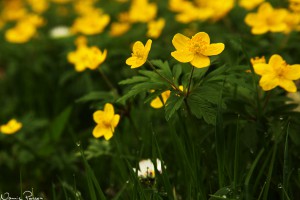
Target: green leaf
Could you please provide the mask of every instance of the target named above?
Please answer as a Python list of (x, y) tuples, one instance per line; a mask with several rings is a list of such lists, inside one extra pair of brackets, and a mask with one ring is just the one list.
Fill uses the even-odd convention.
[(163, 75), (170, 80), (172, 80), (172, 72), (169, 65), (167, 61), (163, 62), (160, 60), (151, 60), (151, 63), (155, 66), (161, 69), (158, 71)]
[(72, 108), (72, 106), (68, 106), (70, 107), (65, 108), (54, 120), (50, 125), (50, 130), (51, 136), (54, 141), (58, 141), (61, 136), (62, 133), (66, 126), (68, 122), (68, 120), (71, 114)]
[(170, 96), (166, 102), (165, 109), (166, 115), (166, 119), (168, 120), (172, 117), (176, 110), (177, 111), (179, 109), (184, 101), (185, 96), (180, 96), (173, 92), (172, 91)]
[(193, 95), (191, 94), (188, 98), (188, 100), (187, 100), (189, 108), (192, 114), (196, 116), (196, 117), (200, 119), (203, 118), (208, 124), (215, 125), (216, 117), (216, 110), (211, 103), (205, 100), (201, 97), (200, 99), (198, 95)]
[(76, 100), (74, 101), (77, 103), (82, 103), (90, 101), (106, 100), (111, 101), (113, 99), (113, 95), (112, 94), (108, 92), (94, 91), (92, 92), (91, 92)]
[(149, 78), (142, 76), (135, 76), (133, 77), (119, 82), (120, 85), (134, 84), (135, 83), (144, 82), (148, 80), (149, 80)]
[(182, 73), (182, 66), (179, 64), (177, 64), (173, 66), (172, 72), (174, 80), (174, 81), (177, 85), (178, 87), (179, 83), (179, 79), (178, 81), (179, 78)]
[(167, 88), (166, 85), (166, 83), (162, 82), (144, 82), (146, 83), (141, 83), (133, 86), (126, 94), (117, 100), (117, 102), (121, 103), (126, 101), (127, 99), (136, 95), (142, 92), (147, 92), (153, 89), (156, 90), (160, 89), (162, 90)]

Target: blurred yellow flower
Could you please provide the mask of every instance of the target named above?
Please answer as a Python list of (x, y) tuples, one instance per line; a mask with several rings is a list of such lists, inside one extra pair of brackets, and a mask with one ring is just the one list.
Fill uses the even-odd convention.
[(107, 50), (105, 48), (103, 52), (96, 47), (94, 46), (90, 47), (86, 46), (86, 40), (83, 38), (78, 39), (76, 41), (77, 47), (76, 51), (68, 53), (68, 54), (67, 58), (69, 62), (75, 65), (75, 70), (79, 72), (81, 72), (88, 68), (92, 70), (94, 70), (98, 68), (98, 66), (104, 62), (106, 58), (107, 54)]
[(148, 22), (152, 20), (156, 17), (157, 9), (157, 5), (154, 3), (149, 3), (148, 0), (132, 0), (131, 6), (130, 7), (129, 14), (130, 22), (134, 22), (132, 23), (139, 22)]
[(156, 21), (152, 21), (148, 23), (148, 27), (147, 36), (151, 38), (158, 38), (160, 35), (165, 25), (165, 20), (162, 18), (161, 18)]
[(5, 38), (8, 42), (15, 43), (24, 43), (28, 41), (33, 37), (36, 32), (36, 27), (30, 23), (26, 22), (18, 22), (15, 27), (8, 29), (5, 33)]
[(2, 132), (4, 134), (13, 134), (20, 130), (22, 127), (22, 123), (19, 122), (15, 119), (11, 119), (8, 123), (0, 126), (0, 132)]
[(34, 12), (39, 13), (39, 14), (42, 13), (48, 9), (49, 3), (48, 5), (48, 0), (27, 0), (28, 3)]
[(50, 0), (53, 2), (59, 4), (63, 4), (73, 1), (71, 0)]
[(284, 20), (285, 24), (286, 22), (287, 27), (284, 32), (285, 33), (287, 34), (294, 30), (297, 31), (299, 31), (300, 29), (300, 13), (290, 12), (288, 12)]
[(23, 1), (21, 0), (8, 0), (3, 2), (3, 7), (1, 15), (2, 15), (3, 20), (8, 21), (12, 21), (17, 20), (23, 17), (27, 14), (27, 10), (25, 6)]
[(238, 4), (240, 4), (238, 5), (246, 9), (247, 10), (251, 10), (253, 9), (263, 2), (265, 1), (263, 0), (239, 0)]
[(134, 43), (132, 52), (131, 57), (126, 60), (126, 64), (131, 66), (131, 68), (137, 68), (143, 65), (146, 61), (148, 57), (149, 52), (151, 48), (152, 40), (150, 39), (148, 39), (145, 46), (144, 46), (142, 42), (138, 41)]
[(253, 65), (255, 73), (262, 76), (259, 83), (263, 90), (267, 91), (279, 86), (289, 92), (296, 92), (297, 88), (293, 80), (296, 80), (300, 78), (300, 64), (289, 65), (284, 61), (280, 55), (275, 54), (270, 57), (269, 63), (258, 63)]
[(158, 109), (162, 107), (163, 107), (167, 100), (170, 96), (171, 92), (170, 90), (166, 90), (168, 91), (163, 91), (165, 92), (161, 93), (161, 98), (159, 97), (157, 97), (151, 101), (150, 106), (156, 109)]
[(97, 124), (95, 128), (93, 130), (93, 135), (96, 139), (97, 138), (104, 136), (105, 140), (109, 140), (113, 135), (115, 129), (118, 124), (120, 119), (120, 115), (114, 113), (114, 108), (112, 104), (108, 103), (106, 103), (103, 111), (101, 110), (94, 112), (93, 117), (94, 120)]
[(86, 35), (90, 35), (102, 33), (104, 29), (108, 24), (110, 20), (110, 16), (106, 14), (102, 14), (98, 12), (94, 12), (90, 14), (89, 14), (76, 18), (72, 26), (71, 31), (74, 33), (81, 33)]
[(287, 10), (283, 9), (274, 9), (271, 5), (270, 3), (266, 2), (262, 4), (261, 4), (259, 8), (257, 13), (250, 13), (246, 15), (245, 21), (247, 25), (251, 26), (251, 32), (254, 34), (263, 34), (269, 31), (274, 32), (282, 32), (286, 30), (287, 29), (287, 25), (284, 21), (287, 14)]
[(224, 50), (225, 46), (223, 43), (216, 43), (210, 44), (210, 38), (208, 34), (204, 32), (199, 32), (191, 38), (191, 39), (179, 33), (174, 36), (172, 42), (176, 50), (176, 51), (172, 52), (171, 54), (174, 58), (180, 62), (186, 63), (189, 62), (194, 66), (197, 68), (202, 68), (206, 67), (210, 65), (210, 60), (208, 56), (218, 55), (219, 54)]
[(118, 36), (125, 34), (130, 28), (131, 27), (130, 23), (122, 22), (115, 22), (111, 24), (110, 30), (109, 34), (110, 32), (110, 35), (115, 37)]
[(293, 11), (299, 13), (300, 11), (300, 0), (289, 0), (289, 8)]

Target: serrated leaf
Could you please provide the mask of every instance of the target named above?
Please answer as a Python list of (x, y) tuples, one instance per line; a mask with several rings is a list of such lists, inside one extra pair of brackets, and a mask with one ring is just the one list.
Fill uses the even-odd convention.
[(194, 115), (199, 119), (203, 118), (208, 124), (215, 125), (216, 117), (216, 110), (211, 103), (196, 95), (190, 95), (188, 98), (187, 103), (188, 101), (188, 105), (192, 114)]
[(151, 63), (155, 66), (161, 69), (159, 70), (158, 71), (167, 78), (170, 79), (172, 79), (172, 73), (169, 65), (167, 61), (164, 62), (160, 60), (151, 60)]
[(165, 109), (166, 119), (169, 120), (173, 115), (181, 106), (184, 101), (185, 96), (180, 96), (173, 92), (171, 92), (171, 94), (167, 101), (166, 102)]
[(76, 100), (75, 101), (76, 103), (80, 103), (84, 102), (100, 100), (109, 100), (113, 99), (113, 95), (111, 93), (107, 92), (93, 91), (95, 92), (91, 92)]

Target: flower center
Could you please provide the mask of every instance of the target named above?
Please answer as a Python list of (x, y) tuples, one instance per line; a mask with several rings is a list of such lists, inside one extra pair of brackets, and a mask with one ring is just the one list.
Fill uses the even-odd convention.
[(199, 54), (202, 54), (207, 48), (208, 44), (207, 42), (202, 40), (203, 39), (198, 37), (196, 38), (194, 37), (190, 40), (189, 45), (189, 51)]
[(286, 72), (286, 71), (288, 64), (286, 62), (282, 62), (284, 63), (281, 63), (281, 65), (275, 66), (275, 69), (277, 74), (280, 78), (283, 77)]

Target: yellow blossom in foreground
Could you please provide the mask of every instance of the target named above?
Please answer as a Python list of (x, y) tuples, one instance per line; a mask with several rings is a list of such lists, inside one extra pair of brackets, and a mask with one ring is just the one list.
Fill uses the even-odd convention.
[(7, 30), (5, 33), (5, 38), (8, 42), (15, 43), (24, 43), (28, 41), (33, 37), (36, 32), (36, 27), (30, 23), (24, 22), (18, 22), (16, 26), (12, 28)]
[(265, 1), (263, 0), (239, 0), (238, 4), (240, 4), (238, 5), (246, 9), (247, 10), (251, 10), (253, 9), (263, 2)]
[(254, 34), (263, 34), (269, 31), (274, 32), (284, 32), (287, 28), (287, 26), (284, 20), (287, 14), (287, 10), (283, 9), (274, 9), (271, 5), (270, 3), (266, 2), (262, 4), (261, 4), (259, 8), (257, 13), (248, 13), (245, 19), (246, 24), (252, 27), (251, 32)]
[(15, 119), (11, 119), (8, 123), (0, 126), (0, 132), (4, 134), (13, 134), (20, 130), (22, 127), (22, 123), (19, 122)]
[(208, 56), (218, 55), (219, 54), (224, 50), (225, 46), (223, 43), (216, 43), (210, 44), (210, 38), (208, 34), (204, 32), (200, 32), (196, 34), (191, 38), (191, 39), (179, 33), (174, 36), (172, 42), (176, 50), (176, 51), (172, 52), (171, 54), (174, 58), (180, 62), (186, 63), (189, 62), (194, 66), (197, 68), (202, 68), (206, 67), (210, 65), (210, 60)]
[[(161, 98), (159, 97), (157, 97), (151, 101), (150, 106), (156, 109), (158, 109), (162, 107), (163, 107), (163, 106), (166, 102), (169, 97), (170, 97), (171, 92), (170, 90), (166, 90), (168, 91), (163, 91), (165, 92), (161, 93)], [(162, 102), (161, 100), (162, 97)]]
[(86, 39), (81, 37), (79, 37), (76, 41), (77, 47), (76, 51), (72, 52), (69, 53), (67, 57), (69, 62), (75, 65), (75, 70), (79, 72), (83, 71), (87, 68), (94, 70), (98, 68), (98, 66), (104, 62), (106, 58), (107, 54), (106, 48), (103, 52), (96, 47), (95, 46), (89, 47), (86, 44)]
[(93, 12), (93, 13), (85, 15), (76, 19), (75, 20), (72, 26), (72, 29), (71, 29), (73, 33), (81, 33), (87, 35), (91, 35), (101, 33), (108, 24), (110, 20), (110, 16), (106, 14), (102, 14)]
[(146, 61), (148, 57), (149, 52), (151, 48), (152, 40), (150, 39), (147, 40), (145, 47), (142, 42), (138, 41), (134, 43), (132, 52), (131, 57), (126, 60), (126, 64), (131, 66), (131, 68), (137, 68), (143, 65)]
[(119, 123), (120, 115), (114, 113), (114, 108), (112, 104), (108, 103), (106, 103), (103, 111), (101, 110), (94, 112), (93, 117), (94, 120), (97, 124), (93, 131), (93, 135), (96, 139), (97, 138), (104, 136), (105, 140), (109, 140), (113, 135), (115, 128), (118, 124)]
[(279, 86), (289, 92), (296, 92), (297, 88), (293, 80), (296, 80), (300, 78), (300, 64), (289, 65), (284, 61), (280, 55), (275, 54), (270, 57), (269, 63), (258, 63), (253, 65), (255, 73), (262, 76), (259, 83), (263, 90), (267, 91)]
[(160, 35), (165, 25), (165, 20), (162, 18), (161, 18), (156, 21), (152, 21), (148, 23), (148, 29), (147, 36), (151, 38), (158, 38)]
[(130, 23), (122, 22), (115, 22), (111, 24), (110, 35), (115, 37), (118, 36), (125, 34), (130, 28), (131, 27)]

